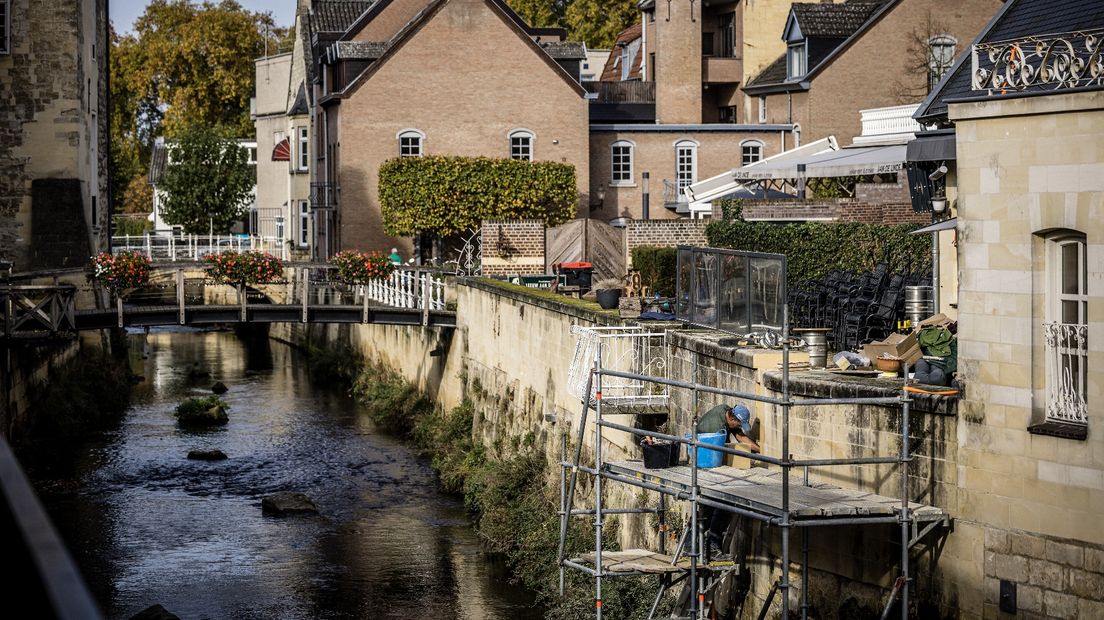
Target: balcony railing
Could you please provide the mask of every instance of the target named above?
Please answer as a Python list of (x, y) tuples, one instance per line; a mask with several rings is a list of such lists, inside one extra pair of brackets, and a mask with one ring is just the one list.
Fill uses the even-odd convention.
[(631, 81), (614, 82), (610, 81), (592, 81), (583, 83), (584, 88), (589, 92), (597, 95), (596, 103), (636, 103), (655, 104), (655, 82)]
[(329, 182), (312, 182), (310, 195), (311, 205), (313, 209), (328, 209), (336, 207), (336, 184)]
[(1104, 27), (1080, 31), (1036, 36), (1021, 39), (975, 44), (972, 49), (972, 87), (978, 91), (993, 91), (1054, 90), (1104, 84)]
[(1086, 401), (1088, 345), (1088, 326), (1083, 324), (1067, 324), (1055, 322), (1043, 323), (1044, 330), (1047, 383), (1047, 403), (1046, 416), (1047, 420), (1070, 424), (1087, 425), (1087, 406)]

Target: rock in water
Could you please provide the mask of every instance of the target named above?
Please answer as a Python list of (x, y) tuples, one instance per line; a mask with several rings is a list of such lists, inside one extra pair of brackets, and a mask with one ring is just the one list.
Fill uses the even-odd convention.
[(207, 450), (203, 451), (199, 450), (194, 450), (189, 452), (187, 458), (191, 460), (200, 460), (211, 461), (224, 460), (228, 458), (227, 455), (220, 450), (214, 449), (216, 450)]
[(169, 612), (158, 603), (132, 616), (130, 620), (180, 620), (178, 616)]
[(227, 386), (221, 382), (217, 382), (212, 385), (211, 390), (214, 394), (220, 395), (226, 393), (228, 390)]
[(310, 498), (301, 493), (281, 492), (262, 498), (262, 513), (279, 516), (293, 514), (317, 514), (318, 510)]

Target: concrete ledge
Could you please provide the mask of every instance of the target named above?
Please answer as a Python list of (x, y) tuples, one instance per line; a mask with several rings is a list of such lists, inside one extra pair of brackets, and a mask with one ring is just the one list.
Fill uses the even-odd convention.
[(457, 279), (457, 286), (466, 286), (567, 315), (602, 325), (612, 326), (627, 325), (626, 321), (621, 318), (617, 310), (603, 310), (595, 303), (566, 297), (547, 291), (536, 290), (493, 279), (468, 277)]
[[(790, 392), (792, 397), (821, 398), (875, 398), (896, 397), (901, 395), (904, 383), (903, 379), (868, 378), (834, 374), (828, 371), (791, 371), (790, 376)], [(958, 397), (927, 394), (909, 393), (912, 401), (910, 412), (938, 415), (957, 416)], [(768, 389), (778, 393), (782, 393), (782, 372), (773, 370), (764, 374), (764, 384)], [(935, 386), (925, 386), (934, 389), (941, 389)]]
[[(702, 329), (671, 331), (668, 336), (672, 345), (747, 368), (756, 368), (756, 357), (771, 352), (781, 355), (781, 349), (777, 351), (766, 349), (735, 346), (727, 342), (736, 339), (733, 335), (712, 330)], [(795, 362), (799, 356), (807, 362), (807, 352), (794, 352)]]

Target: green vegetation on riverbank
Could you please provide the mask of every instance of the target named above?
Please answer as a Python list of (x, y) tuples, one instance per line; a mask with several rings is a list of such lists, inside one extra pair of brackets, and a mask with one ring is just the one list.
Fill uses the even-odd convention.
[[(514, 449), (494, 458), (473, 437), (474, 406), (468, 401), (448, 412), (436, 406), (411, 384), (380, 364), (361, 365), (355, 358), (336, 364), (344, 368), (360, 367), (359, 375), (350, 387), (355, 397), (364, 405), (369, 416), (382, 427), (409, 440), (431, 460), (445, 491), (462, 494), (487, 550), (505, 555), (515, 579), (535, 593), (549, 620), (564, 620), (594, 617), (594, 584), (592, 578), (572, 569), (566, 572), (565, 596), (559, 597), (557, 553), (559, 538), (558, 489), (549, 484), (551, 465), (540, 451), (532, 449), (532, 439), (513, 442)], [(656, 578), (631, 578), (604, 581), (603, 587), (603, 609), (607, 616), (628, 619), (645, 618), (659, 586)], [(592, 521), (585, 519), (573, 519), (568, 554), (573, 556), (593, 549)], [(607, 517), (604, 549), (616, 549), (618, 520)], [(328, 366), (336, 362), (330, 355), (311, 356)], [(332, 355), (353, 357), (351, 351)]]

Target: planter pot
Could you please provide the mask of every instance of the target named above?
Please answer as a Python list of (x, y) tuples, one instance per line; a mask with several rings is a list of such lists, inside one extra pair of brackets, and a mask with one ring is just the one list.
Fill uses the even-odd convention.
[(598, 304), (604, 309), (614, 309), (618, 307), (620, 298), (623, 290), (619, 288), (617, 289), (604, 289), (596, 290), (596, 296)]

